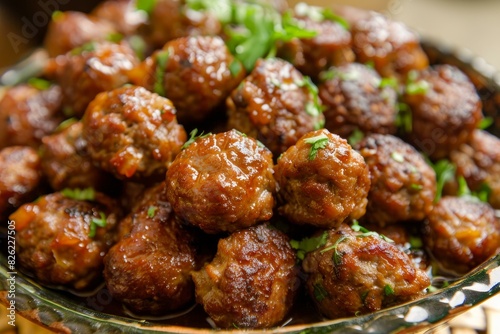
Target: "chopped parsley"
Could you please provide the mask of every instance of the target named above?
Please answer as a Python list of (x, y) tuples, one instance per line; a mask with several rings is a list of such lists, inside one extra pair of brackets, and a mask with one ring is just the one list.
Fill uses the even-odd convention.
[(462, 197), (467, 197), (487, 203), (491, 194), (492, 190), (486, 183), (482, 183), (478, 191), (474, 192), (470, 190), (466, 181), (462, 175), (457, 178), (458, 185), (458, 189), (457, 196)]
[(295, 240), (291, 240), (290, 243), (291, 247), (297, 251), (297, 257), (299, 260), (303, 260), (306, 254), (319, 248), (326, 244), (328, 234), (325, 230), (321, 235), (314, 237), (309, 238), (305, 238), (299, 241)]
[(388, 87), (390, 87), (396, 89), (398, 88), (398, 82), (396, 78), (394, 77), (390, 77), (388, 78), (383, 78), (379, 81), (378, 86), (378, 88), (382, 89)]
[(453, 180), (455, 175), (456, 167), (455, 165), (446, 159), (442, 159), (433, 164), (431, 162), (430, 164), (434, 170), (436, 175), (436, 195), (434, 201), (436, 203), (441, 199), (444, 186), (447, 182)]
[(384, 286), (384, 292), (385, 296), (389, 296), (394, 294), (395, 292), (393, 288), (388, 284)]
[(311, 145), (311, 148), (308, 157), (309, 160), (314, 160), (316, 157), (320, 149), (324, 149), (327, 146), (329, 139), (324, 133), (320, 134), (320, 135), (304, 139), (304, 142)]
[(364, 136), (364, 134), (361, 130), (357, 129), (356, 128), (348, 138), (348, 142), (351, 146), (355, 146), (356, 145), (363, 140)]
[(230, 72), (233, 77), (236, 77), (240, 75), (241, 71), (243, 71), (243, 67), (241, 63), (236, 59), (234, 59), (229, 66), (229, 68)]
[(342, 256), (338, 251), (338, 246), (339, 244), (347, 239), (347, 235), (341, 235), (335, 242), (334, 244), (321, 250), (320, 253), (323, 253), (329, 251), (333, 249), (334, 251), (332, 258), (333, 262), (336, 267), (340, 266), (342, 263)]
[(425, 95), (431, 87), (430, 83), (427, 81), (422, 79), (418, 81), (418, 72), (414, 70), (410, 71), (407, 78), (407, 82), (405, 90), (407, 94), (412, 95)]
[(161, 50), (163, 51), (159, 51), (156, 55), (156, 60), (157, 64), (155, 74), (154, 92), (162, 96), (165, 96), (166, 92), (165, 93), (164, 82), (164, 77), (166, 66), (167, 65), (170, 54), (168, 50)]
[(141, 10), (145, 12), (149, 15), (151, 14), (155, 6), (156, 2), (156, 0), (136, 0), (136, 8), (137, 10)]
[(323, 301), (324, 299), (328, 297), (329, 294), (328, 293), (324, 287), (319, 283), (315, 283), (313, 286), (313, 292), (315, 299), (319, 302)]
[(419, 191), (423, 189), (423, 185), (414, 183), (410, 184), (410, 189), (412, 190)]
[(51, 17), (53, 21), (57, 21), (63, 18), (64, 14), (62, 11), (58, 10), (57, 10), (52, 13)]
[(410, 133), (412, 130), (412, 115), (411, 110), (407, 104), (405, 103), (398, 103), (397, 106), (397, 112), (396, 119), (395, 123), (398, 129), (399, 129), (404, 133)]
[(76, 188), (70, 189), (72, 188), (66, 188), (62, 190), (61, 189), (61, 193), (64, 197), (76, 200), (89, 201), (94, 201), (95, 199), (95, 190), (91, 187), (89, 187), (84, 189)]
[(413, 249), (421, 249), (423, 246), (423, 242), (421, 238), (416, 236), (410, 236), (409, 241), (410, 247)]
[(232, 16), (232, 0), (186, 0), (186, 3), (189, 8), (195, 11), (208, 12), (213, 15), (222, 23), (230, 23)]
[(479, 123), (477, 127), (479, 129), (483, 130), (488, 128), (494, 123), (494, 119), (491, 117), (484, 117)]
[(114, 32), (112, 33), (111, 33), (106, 36), (106, 40), (111, 42), (114, 43), (118, 43), (122, 41), (124, 37), (121, 33), (118, 33)]
[(399, 163), (403, 163), (405, 161), (404, 156), (399, 152), (395, 151), (391, 153), (391, 158), (395, 161)]
[(86, 52), (90, 52), (95, 51), (96, 47), (96, 43), (92, 41), (91, 41), (75, 48), (70, 51), (70, 54), (74, 56), (79, 55), (80, 55)]
[(182, 145), (181, 150), (183, 150), (190, 146), (190, 145), (198, 139), (200, 138), (204, 138), (212, 134), (210, 133), (204, 134), (203, 132), (199, 135), (197, 135), (198, 131), (198, 129), (194, 128), (190, 133), (190, 138)]
[(54, 132), (58, 132), (62, 131), (66, 129), (72, 125), (78, 122), (78, 119), (74, 117), (72, 117), (61, 122), (54, 131)]
[(40, 78), (34, 78), (36, 77), (32, 78), (31, 77), (28, 81), (28, 84), (34, 88), (38, 89), (39, 90), (47, 90), (49, 87), (50, 89), (51, 84), (50, 82), (44, 79)]
[(107, 222), (106, 219), (106, 215), (101, 211), (100, 213), (99, 211), (100, 218), (93, 217), (90, 224), (90, 227), (88, 236), (91, 238), (95, 237), (96, 233), (97, 227), (106, 227)]
[(156, 214), (156, 212), (158, 209), (158, 207), (154, 206), (150, 206), (147, 211), (147, 214), (148, 218), (154, 218)]
[(360, 237), (366, 237), (371, 236), (378, 237), (383, 240), (390, 243), (394, 243), (395, 242), (391, 239), (382, 234), (376, 233), (378, 232), (371, 231), (364, 227), (360, 225), (358, 221), (357, 220), (353, 220), (353, 224), (351, 227), (354, 231), (363, 233), (357, 236)]
[(310, 19), (317, 22), (321, 22), (326, 20), (338, 23), (346, 30), (350, 30), (350, 25), (346, 19), (336, 14), (329, 8), (324, 8), (317, 6), (312, 6), (302, 2), (295, 5), (295, 11), (297, 15), (302, 16), (306, 16)]

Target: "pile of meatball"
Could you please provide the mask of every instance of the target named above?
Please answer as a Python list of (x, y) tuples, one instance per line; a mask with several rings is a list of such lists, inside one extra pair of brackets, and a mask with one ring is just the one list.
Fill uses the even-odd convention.
[[(223, 23), (211, 10), (197, 9), (180, 0), (157, 0), (149, 11), (138, 10), (134, 1), (103, 1), (92, 13), (55, 12), (44, 43), (49, 59), (41, 76), (17, 86), (3, 88), (0, 99), (0, 221), (15, 221), (18, 268), (44, 286), (81, 292), (93, 290), (104, 282), (113, 299), (138, 318), (182, 311), (197, 302), (217, 328), (266, 328), (283, 325), (299, 295), (306, 295), (324, 318), (332, 319), (369, 313), (426, 296), (434, 273), (455, 277), (468, 273), (500, 250), (500, 223), (495, 210), (500, 209), (500, 139), (479, 128), (483, 118), (481, 101), (468, 77), (453, 65), (430, 65), (415, 32), (377, 13), (339, 7), (333, 15), (310, 15), (328, 12), (302, 4), (292, 9), (279, 0), (268, 3), (278, 15), (291, 15), (298, 26), (316, 35), (275, 42), (275, 56), (262, 57), (248, 70), (227, 46), (228, 35)], [(443, 187), (432, 165), (444, 159), (456, 168)], [(486, 203), (470, 195), (488, 188)], [(460, 180), (467, 182), (468, 195), (459, 194)]]

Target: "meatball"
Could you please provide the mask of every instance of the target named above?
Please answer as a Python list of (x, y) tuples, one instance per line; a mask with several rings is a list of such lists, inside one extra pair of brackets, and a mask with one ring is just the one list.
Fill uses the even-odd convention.
[(73, 192), (59, 192), (43, 196), (33, 203), (25, 204), (12, 214), (9, 219), (16, 221), (16, 254), (20, 267), (36, 278), (38, 282), (51, 286), (63, 286), (78, 290), (82, 290), (94, 287), (100, 281), (103, 267), (103, 257), (115, 242), (115, 228), (120, 218), (120, 214), (117, 203), (110, 198), (99, 193), (92, 193), (93, 196), (86, 196), (86, 200), (77, 200)]
[(141, 87), (127, 86), (107, 92), (100, 93), (89, 105), (83, 119), (83, 139), (87, 141), (87, 148), (92, 161), (101, 168), (112, 173), (119, 179), (126, 179), (133, 178), (138, 179), (162, 175), (166, 170), (167, 166), (175, 157), (186, 140), (186, 134), (183, 127), (176, 122), (175, 108), (169, 100), (152, 93)]
[(80, 12), (67, 11), (63, 13), (58, 12), (53, 17), (48, 27), (44, 42), (44, 46), (50, 57), (55, 57), (63, 54), (92, 41), (102, 41), (107, 39), (111, 35), (116, 33), (112, 25), (108, 22), (88, 15)]
[(311, 7), (301, 4), (295, 8), (295, 18), (298, 24), (305, 29), (316, 32), (316, 36), (312, 38), (295, 38), (279, 47), (277, 55), (289, 61), (300, 71), (304, 74), (316, 79), (318, 78), (321, 71), (326, 70), (332, 66), (340, 66), (354, 61), (355, 57), (351, 47), (351, 35), (348, 29), (338, 22), (323, 17), (319, 20), (307, 14)]
[(458, 175), (464, 177), (467, 182), (468, 187), (473, 191), (479, 191), (484, 185), (488, 186), (491, 190), (488, 201), (495, 209), (500, 210), (500, 139), (482, 130), (474, 130), (469, 141), (450, 153), (450, 159), (456, 166)]
[(194, 244), (195, 240), (194, 235), (184, 228), (177, 222), (165, 195), (165, 184), (161, 183), (146, 191), (142, 200), (120, 224), (122, 238), (109, 252), (104, 259), (105, 263), (104, 274), (107, 287), (113, 298), (118, 300), (127, 306), (133, 312), (150, 315), (160, 315), (172, 310), (181, 308), (194, 300), (194, 286), (190, 275), (191, 271), (198, 269)]
[(272, 154), (267, 148), (263, 147), (254, 139), (243, 135), (235, 130), (202, 137), (195, 141), (179, 154), (169, 168), (166, 175), (167, 181), (167, 198), (176, 214), (189, 223), (198, 227), (208, 233), (231, 232), (271, 219), (273, 213), (275, 186), (275, 181), (273, 177), (273, 165)]
[(344, 138), (348, 138), (356, 129), (366, 134), (374, 133), (391, 134), (396, 133), (397, 98), (397, 94), (394, 88), (388, 85), (384, 85), (382, 80), (376, 71), (362, 64), (353, 63), (325, 71), (325, 80), (319, 87), (319, 95), (325, 107), (324, 113), (325, 119), (325, 128), (334, 133)]
[(234, 233), (219, 241), (217, 253), (213, 261), (200, 270), (192, 274), (195, 285), (197, 301), (202, 304), (205, 310), (213, 320), (217, 326), (224, 328), (264, 328), (274, 326), (283, 320), (291, 307), (299, 284), (294, 253), (285, 234), (268, 225), (258, 225)]
[(106, 0), (99, 4), (91, 13), (91, 15), (110, 23), (117, 32), (125, 36), (130, 36), (137, 32), (139, 27), (144, 21), (143, 16), (135, 7), (135, 1), (127, 0)]
[(234, 128), (262, 142), (277, 157), (289, 147), (295, 144), (300, 137), (309, 132), (322, 127), (324, 123), (324, 118), (321, 112), (320, 101), (316, 94), (317, 88), (295, 68), (289, 63), (283, 60), (270, 58), (272, 59), (258, 60), (252, 73), (235, 89), (227, 100), (228, 118), (228, 128)]
[(362, 63), (373, 62), (375, 69), (384, 77), (404, 77), (410, 70), (421, 70), (428, 67), (428, 59), (420, 45), (419, 37), (413, 32), (408, 29), (403, 23), (391, 20), (381, 14), (371, 11), (369, 16), (362, 18), (353, 25), (352, 30), (353, 51), (355, 52), (357, 61)]
[(43, 90), (38, 89), (30, 85), (24, 85), (24, 84), (7, 89), (0, 101), (0, 148), (17, 145), (24, 146), (38, 147), (42, 137), (51, 133), (63, 119), (60, 113), (62, 96), (61, 89), (57, 86), (52, 86), (47, 89)]
[(456, 274), (465, 274), (498, 252), (500, 243), (500, 223), (495, 216), (495, 212), (488, 204), (469, 197), (462, 197), (444, 196), (435, 206), (426, 219), (424, 227), (424, 242), (428, 250), (438, 262), (443, 270)]
[(40, 149), (41, 159), (41, 168), (50, 186), (56, 191), (66, 188), (84, 188), (91, 187), (105, 192), (113, 183), (113, 177), (102, 170), (94, 166), (87, 152), (87, 143), (82, 137), (83, 124), (77, 121), (61, 131), (42, 138), (42, 145)]
[(42, 181), (42, 176), (40, 172), (40, 159), (36, 151), (32, 147), (12, 146), (0, 150), (0, 220), (4, 221), (10, 213), (21, 205), (34, 199), (38, 196), (41, 189)]
[[(141, 76), (140, 80), (146, 80), (144, 86), (150, 90), (166, 97), (172, 101), (178, 112), (177, 116), (180, 124), (197, 123), (207, 119), (213, 113), (214, 109), (222, 104), (230, 93), (245, 78), (245, 70), (239, 61), (231, 55), (223, 40), (219, 37), (205, 36), (178, 38), (166, 44), (162, 50), (155, 53), (152, 60), (146, 61), (147, 74)], [(238, 71), (230, 70), (235, 65)]]
[(472, 133), (482, 118), (482, 103), (473, 85), (464, 73), (457, 68), (449, 65), (439, 65), (431, 69), (418, 73), (412, 81), (414, 85), (423, 87), (426, 89), (406, 89), (403, 99), (410, 106), (412, 113), (412, 130), (410, 134), (410, 140), (418, 149), (424, 152), (434, 159), (439, 159), (447, 157), (450, 151), (456, 149), (462, 144), (468, 141)]
[(362, 157), (342, 138), (323, 129), (309, 133), (300, 138), (296, 145), (289, 148), (279, 159), (274, 169), (276, 181), (278, 185), (279, 213), (286, 217), (290, 222), (298, 224), (306, 224), (324, 228), (336, 228), (348, 217), (356, 219), (362, 216), (365, 212), (370, 184), (368, 169)]
[(60, 56), (54, 59), (47, 65), (46, 72), (49, 77), (53, 77), (60, 85), (63, 93), (63, 106), (65, 114), (71, 116), (82, 117), (88, 105), (95, 97), (98, 93), (111, 90), (120, 87), (129, 82), (129, 72), (140, 63), (133, 50), (125, 43), (117, 44), (110, 42), (90, 43), (84, 48), (78, 52), (71, 52)]
[(307, 291), (323, 315), (332, 319), (369, 313), (418, 298), (424, 295), (425, 289), (430, 285), (430, 281), (425, 272), (415, 267), (410, 258), (394, 245), (374, 235), (364, 235), (360, 232), (355, 232), (348, 226), (343, 224), (336, 230), (329, 230), (326, 244), (306, 255), (302, 265), (305, 272), (309, 275), (306, 282)]
[(391, 135), (372, 134), (364, 138), (356, 147), (364, 158), (370, 171), (371, 186), (368, 198), (365, 220), (381, 225), (414, 220), (422, 220), (431, 211), (436, 192), (436, 176), (434, 171), (426, 162), (422, 155), (411, 146), (400, 139)]

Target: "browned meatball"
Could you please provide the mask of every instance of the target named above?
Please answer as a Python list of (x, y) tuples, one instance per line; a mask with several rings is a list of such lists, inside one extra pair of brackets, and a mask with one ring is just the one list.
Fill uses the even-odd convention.
[(57, 86), (52, 86), (45, 90), (40, 90), (30, 85), (20, 85), (7, 89), (0, 101), (0, 148), (13, 145), (30, 146), (35, 148), (39, 146), (42, 137), (52, 132), (63, 119), (60, 113), (62, 96), (61, 95), (61, 89)]
[(40, 170), (40, 159), (36, 150), (30, 147), (12, 146), (0, 150), (0, 218), (2, 221), (15, 209), (21, 205), (36, 198), (39, 194), (42, 178)]
[(131, 0), (107, 0), (99, 4), (91, 13), (91, 15), (110, 23), (117, 32), (125, 36), (129, 36), (137, 32), (139, 26), (143, 23), (144, 19), (140, 12), (135, 9), (136, 2)]
[(472, 83), (458, 68), (448, 65), (439, 65), (431, 69), (421, 72), (414, 79), (414, 84), (426, 86), (426, 89), (411, 91), (408, 87), (403, 99), (410, 107), (412, 111), (412, 130), (410, 134), (410, 140), (418, 149), (424, 152), (434, 159), (440, 159), (447, 156), (451, 150), (457, 149), (460, 145), (468, 141), (472, 133), (482, 118), (482, 103)]
[(408, 29), (403, 23), (391, 20), (381, 14), (374, 12), (370, 12), (370, 15), (360, 19), (353, 25), (352, 29), (353, 51), (355, 52), (357, 61), (362, 63), (373, 62), (376, 70), (384, 77), (404, 77), (409, 71), (425, 69), (428, 65), (428, 59), (420, 45), (419, 37), (413, 32)]
[(63, 106), (65, 114), (69, 116), (73, 116), (82, 117), (88, 105), (95, 97), (98, 93), (111, 90), (120, 87), (129, 82), (129, 72), (140, 63), (133, 50), (125, 43), (117, 44), (110, 42), (89, 43), (86, 47), (78, 52), (71, 52), (53, 59), (48, 65), (46, 69), (47, 75), (54, 78), (60, 85), (63, 93)]
[(271, 153), (267, 148), (263, 147), (254, 139), (244, 135), (234, 130), (226, 132), (202, 137), (195, 141), (178, 155), (167, 171), (167, 197), (177, 215), (208, 233), (231, 232), (254, 225), (259, 222), (269, 220), (273, 214), (275, 183), (273, 176), (273, 162)]
[(332, 319), (369, 313), (391, 306), (409, 301), (424, 295), (424, 289), (430, 285), (430, 281), (424, 271), (416, 268), (408, 256), (392, 244), (375, 235), (363, 236), (361, 232), (355, 232), (348, 226), (343, 223), (338, 230), (329, 230), (327, 242), (324, 246), (307, 254), (303, 262), (303, 267), (308, 276), (306, 286), (309, 294), (323, 315)]
[[(166, 44), (162, 50), (157, 52), (152, 56), (152, 60), (147, 60), (145, 65), (147, 75), (139, 80), (146, 80), (144, 86), (150, 90), (166, 97), (172, 101), (178, 112), (177, 116), (180, 123), (184, 124), (203, 121), (211, 115), (216, 107), (220, 106), (231, 92), (243, 79), (246, 73), (240, 62), (231, 55), (223, 40), (219, 37), (203, 36), (176, 39)], [(236, 66), (238, 71), (231, 71), (231, 66)]]
[(351, 35), (348, 29), (341, 24), (333, 20), (322, 17), (319, 20), (307, 12), (311, 10), (307, 5), (302, 4), (295, 7), (295, 17), (299, 25), (305, 29), (316, 32), (316, 36), (312, 38), (305, 38), (301, 39), (295, 38), (290, 41), (283, 44), (278, 50), (278, 56), (289, 61), (300, 71), (304, 74), (316, 79), (319, 77), (320, 72), (327, 69), (332, 66), (340, 66), (354, 61), (355, 57), (351, 47)]
[(411, 146), (400, 139), (391, 135), (373, 134), (364, 138), (356, 147), (364, 158), (370, 171), (371, 185), (365, 219), (368, 221), (382, 225), (411, 220), (421, 220), (431, 211), (436, 191), (436, 177), (434, 171), (426, 162), (422, 155)]
[(116, 32), (113, 27), (109, 22), (90, 16), (84, 13), (69, 11), (62, 13), (58, 12), (53, 18), (48, 27), (47, 33), (44, 41), (44, 45), (50, 57), (55, 57), (63, 54), (92, 41), (103, 41)]
[(319, 87), (319, 95), (325, 107), (324, 113), (325, 119), (325, 128), (346, 139), (357, 129), (366, 134), (374, 133), (391, 134), (396, 133), (397, 97), (397, 93), (393, 87), (380, 84), (384, 82), (376, 71), (362, 64), (354, 63), (332, 69), (326, 73), (327, 78)]
[(196, 289), (196, 297), (198, 302), (202, 304), (205, 310), (219, 327), (226, 328), (264, 328), (274, 326), (280, 323), (291, 308), (298, 285), (298, 278), (295, 263), (295, 255), (290, 246), (287, 236), (278, 230), (267, 225), (259, 225), (233, 233), (229, 237), (219, 240), (217, 253), (213, 261), (200, 270), (192, 274)]
[(123, 303), (133, 312), (151, 315), (159, 315), (186, 306), (189, 302), (194, 301), (194, 286), (190, 275), (191, 271), (197, 269), (196, 253), (194, 244), (195, 238), (190, 232), (184, 229), (177, 223), (170, 206), (165, 197), (165, 184), (162, 183), (147, 190), (142, 200), (120, 224), (122, 238), (109, 252), (105, 258), (105, 265), (104, 274), (107, 287), (113, 297)]
[(258, 60), (252, 72), (232, 94), (227, 100), (228, 116), (228, 127), (236, 129), (262, 142), (277, 157), (289, 147), (295, 144), (300, 137), (309, 132), (322, 127), (324, 122), (319, 99), (313, 92), (316, 88), (296, 69), (289, 63), (283, 60), (272, 59)]
[(38, 282), (52, 286), (64, 286), (79, 290), (93, 287), (102, 278), (103, 260), (104, 256), (115, 241), (115, 228), (120, 218), (120, 214), (117, 203), (107, 196), (97, 193), (87, 200), (78, 200), (71, 198), (65, 193), (60, 192), (43, 196), (34, 202), (22, 206), (9, 217), (16, 222), (16, 253), (20, 266), (36, 277)]
[(218, 35), (221, 31), (221, 25), (215, 16), (206, 12), (196, 12), (187, 7), (184, 0), (157, 0), (149, 16), (149, 29), (146, 35), (147, 40), (156, 48), (161, 48), (166, 43), (177, 38), (191, 36), (209, 36)]
[(186, 140), (186, 134), (183, 127), (177, 123), (175, 115), (175, 108), (169, 100), (152, 93), (141, 87), (128, 86), (107, 92), (100, 93), (89, 105), (83, 119), (83, 137), (87, 142), (88, 151), (94, 163), (103, 169), (114, 174), (119, 179), (154, 177), (163, 174), (166, 170), (167, 166), (175, 157)]
[(42, 145), (40, 149), (41, 157), (41, 168), (52, 189), (57, 191), (66, 188), (83, 188), (92, 187), (101, 191), (106, 191), (108, 187), (112, 184), (113, 176), (94, 166), (88, 154), (86, 141), (82, 137), (83, 125), (80, 121), (70, 125), (66, 128), (49, 136), (45, 136), (42, 140)]
[(323, 129), (309, 133), (300, 138), (296, 145), (289, 148), (279, 159), (274, 169), (276, 180), (278, 184), (278, 197), (280, 204), (278, 211), (290, 221), (297, 224), (308, 224), (323, 228), (334, 228), (338, 226), (348, 217), (356, 219), (362, 216), (365, 212), (370, 184), (368, 169), (362, 157), (342, 138)]
[(456, 150), (450, 153), (450, 160), (457, 166), (457, 175), (464, 177), (467, 182), (468, 187), (473, 191), (479, 191), (483, 185), (487, 185), (491, 190), (488, 201), (496, 210), (500, 209), (500, 139), (482, 130), (474, 130), (470, 139), (467, 143), (463, 144)]
[(424, 229), (424, 241), (427, 248), (445, 271), (457, 274), (465, 274), (498, 252), (500, 248), (500, 223), (495, 216), (495, 212), (488, 204), (469, 197), (461, 197), (445, 196), (437, 203), (426, 219)]

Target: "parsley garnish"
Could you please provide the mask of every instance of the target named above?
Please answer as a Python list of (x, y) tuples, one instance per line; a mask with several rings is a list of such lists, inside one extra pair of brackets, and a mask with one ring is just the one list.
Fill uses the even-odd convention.
[(384, 286), (384, 294), (387, 296), (393, 295), (395, 293), (393, 288), (388, 284)]
[(162, 96), (165, 96), (166, 92), (165, 93), (164, 82), (164, 75), (166, 66), (169, 58), (169, 54), (170, 54), (168, 50), (161, 50), (163, 51), (159, 51), (156, 55), (156, 60), (157, 64), (155, 74), (154, 92)]
[(295, 11), (297, 15), (302, 16), (306, 16), (310, 19), (314, 21), (319, 22), (327, 20), (329, 21), (336, 22), (342, 26), (345, 30), (349, 30), (350, 26), (347, 20), (340, 16), (336, 14), (329, 8), (325, 8), (317, 6), (311, 6), (304, 3), (298, 3), (295, 7)]
[(309, 238), (305, 238), (299, 241), (295, 240), (290, 240), (290, 244), (293, 249), (297, 250), (297, 257), (299, 260), (303, 260), (306, 254), (317, 249), (322, 246), (326, 244), (328, 234), (325, 230), (321, 235), (314, 237)]
[(405, 161), (404, 156), (399, 152), (395, 151), (391, 153), (391, 158), (395, 161), (399, 163), (403, 163)]
[(61, 189), (61, 193), (64, 197), (76, 200), (89, 201), (94, 201), (95, 199), (95, 190), (91, 187), (89, 187), (84, 189), (76, 188), (72, 189), (70, 188), (66, 188), (62, 190)]
[(407, 79), (406, 89), (406, 93), (410, 95), (423, 95), (427, 93), (431, 86), (429, 82), (425, 80), (421, 79), (422, 80), (417, 80), (418, 78), (418, 72), (414, 70), (409, 72)]
[(230, 23), (232, 16), (232, 0), (186, 0), (186, 3), (190, 9), (197, 11), (206, 11), (210, 13), (216, 17), (221, 23)]
[(229, 68), (230, 72), (233, 77), (237, 77), (241, 72), (243, 69), (243, 67), (241, 63), (236, 59), (234, 59), (229, 66)]
[(363, 140), (364, 136), (364, 134), (361, 130), (357, 129), (356, 128), (348, 138), (348, 142), (351, 146), (355, 146), (356, 145)]
[(157, 210), (159, 208), (155, 206), (150, 206), (147, 211), (147, 214), (148, 218), (154, 218)]
[(470, 190), (464, 177), (460, 175), (457, 179), (458, 185), (458, 189), (457, 196), (462, 197), (467, 197), (487, 203), (491, 194), (492, 190), (486, 183), (482, 183), (478, 191), (474, 192)]
[(323, 301), (324, 299), (328, 297), (329, 294), (328, 293), (324, 287), (319, 283), (315, 283), (313, 286), (313, 292), (315, 299), (319, 302)]
[(75, 48), (70, 51), (70, 54), (75, 56), (76, 55), (80, 55), (85, 52), (90, 52), (95, 51), (96, 47), (96, 43), (92, 41), (84, 44), (81, 46)]
[(57, 21), (61, 19), (64, 15), (65, 14), (61, 11), (57, 10), (52, 13), (51, 17), (53, 21)]
[(390, 87), (396, 89), (398, 88), (398, 82), (396, 78), (395, 77), (391, 77), (389, 78), (383, 78), (379, 81), (378, 86), (378, 88), (382, 89), (388, 87)]
[(413, 183), (411, 184), (410, 185), (410, 189), (412, 190), (419, 191), (423, 189), (423, 185)]
[(106, 36), (106, 40), (111, 42), (114, 43), (118, 43), (123, 40), (124, 36), (120, 33), (112, 32), (114, 33), (111, 33)]
[(347, 235), (341, 235), (335, 242), (334, 244), (328, 247), (321, 250), (320, 253), (323, 253), (329, 251), (333, 249), (334, 251), (332, 258), (333, 262), (336, 267), (341, 265), (342, 263), (342, 257), (340, 253), (338, 251), (338, 246), (339, 244), (347, 239)]
[(54, 131), (54, 132), (58, 132), (62, 131), (66, 129), (72, 125), (78, 122), (78, 119), (73, 117), (68, 119), (67, 119), (61, 122)]
[(407, 104), (403, 103), (398, 103), (397, 106), (397, 113), (395, 123), (398, 128), (404, 133), (410, 133), (412, 130), (412, 115), (411, 110)]
[(453, 163), (445, 159), (440, 160), (433, 164), (431, 162), (430, 164), (434, 170), (436, 175), (436, 195), (434, 201), (436, 203), (441, 199), (444, 186), (447, 182), (453, 179), (455, 175), (456, 167)]
[(154, 8), (156, 3), (156, 0), (136, 0), (136, 9), (141, 10), (145, 12), (149, 15), (150, 15)]
[(391, 239), (382, 234), (376, 233), (378, 232), (371, 231), (360, 225), (358, 221), (357, 220), (353, 220), (353, 224), (351, 227), (354, 231), (363, 233), (357, 236), (360, 237), (366, 237), (371, 236), (378, 237), (383, 240), (390, 243), (394, 243), (395, 242)]
[(305, 109), (308, 114), (313, 117), (318, 118), (317, 122), (314, 125), (314, 130), (318, 130), (324, 127), (324, 119), (320, 117), (323, 110), (319, 96), (319, 92), (318, 88), (312, 81), (310, 77), (304, 76), (302, 81), (296, 82), (297, 86), (302, 87), (306, 87), (309, 93), (312, 98), (312, 101), (310, 101), (306, 104)]
[(188, 147), (199, 138), (204, 138), (212, 134), (210, 133), (204, 134), (203, 132), (199, 135), (197, 136), (198, 129), (193, 129), (190, 133), (190, 138), (182, 145), (181, 150), (183, 150), (187, 148)]
[(304, 139), (304, 143), (311, 144), (311, 148), (308, 157), (309, 160), (314, 160), (316, 157), (320, 149), (324, 149), (327, 145), (329, 140), (327, 136), (324, 133), (320, 134), (320, 135)]
[(423, 246), (423, 242), (421, 238), (416, 236), (410, 236), (409, 241), (410, 247), (413, 249), (421, 249)]
[(106, 227), (107, 222), (106, 221), (106, 216), (103, 212), (99, 212), (100, 216), (100, 218), (93, 217), (90, 224), (90, 227), (88, 236), (91, 238), (95, 237), (97, 227)]
[(44, 79), (38, 78), (31, 78), (28, 80), (28, 84), (33, 87), (39, 90), (47, 90), (49, 87), (50, 89), (51, 84), (50, 82)]
[(477, 127), (477, 128), (482, 130), (486, 129), (491, 126), (494, 122), (494, 119), (491, 117), (484, 117), (479, 123)]

